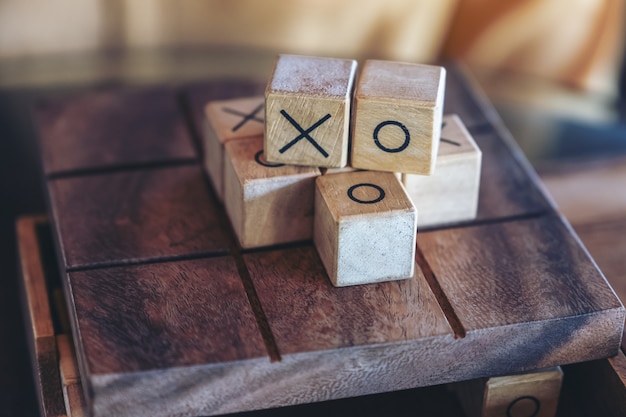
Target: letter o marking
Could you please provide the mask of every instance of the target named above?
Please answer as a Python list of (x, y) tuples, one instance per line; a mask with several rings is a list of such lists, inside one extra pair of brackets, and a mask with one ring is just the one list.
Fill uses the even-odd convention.
[[(351, 200), (361, 204), (373, 204), (379, 202), (385, 198), (385, 191), (379, 186), (374, 184), (368, 183), (360, 183), (355, 185), (354, 185), (349, 188), (347, 194)], [(379, 195), (377, 198), (370, 200), (363, 200), (358, 198), (354, 196), (354, 191), (361, 187), (368, 187), (373, 188), (378, 191)]]
[[(506, 417), (536, 417), (540, 410), (540, 401), (536, 397), (532, 396), (521, 396), (510, 403), (507, 408), (506, 413)], [(516, 404), (524, 400), (529, 400), (534, 403), (534, 410), (528, 416), (523, 416), (515, 414), (515, 415), (512, 414), (513, 408)]]
[(263, 166), (272, 168), (285, 166), (285, 164), (281, 163), (270, 163), (261, 159), (261, 155), (263, 154), (263, 150), (259, 150), (255, 155), (254, 158), (257, 163)]
[[(391, 120), (387, 120), (382, 122), (378, 124), (374, 130), (373, 134), (373, 138), (375, 143), (379, 148), (385, 152), (390, 153), (397, 153), (402, 151), (407, 148), (410, 142), (410, 134), (406, 126), (400, 122)], [(405, 136), (405, 140), (399, 147), (395, 148), (389, 148), (383, 145), (379, 140), (379, 133), (382, 128), (389, 125), (396, 126), (400, 128), (403, 132)]]

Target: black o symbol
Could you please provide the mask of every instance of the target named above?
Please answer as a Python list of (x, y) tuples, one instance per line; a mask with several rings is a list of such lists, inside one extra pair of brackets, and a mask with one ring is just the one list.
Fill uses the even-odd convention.
[[(536, 417), (540, 410), (540, 401), (536, 397), (532, 396), (521, 396), (510, 403), (506, 411), (506, 417)], [(526, 416), (513, 416), (511, 413), (514, 406), (519, 402), (524, 400), (529, 400), (534, 403), (534, 409), (530, 415)]]
[[(379, 186), (374, 184), (368, 183), (361, 183), (352, 186), (349, 188), (347, 194), (350, 199), (358, 203), (363, 204), (373, 204), (379, 202), (385, 198), (385, 191)], [(354, 191), (360, 187), (369, 187), (373, 188), (379, 192), (379, 196), (372, 200), (362, 200), (354, 196)]]
[(263, 150), (259, 150), (255, 155), (254, 158), (257, 163), (263, 166), (272, 168), (277, 167), (281, 167), (285, 165), (286, 164), (280, 163), (275, 163), (273, 164), (268, 162), (261, 159), (261, 155), (263, 154)]
[[(376, 145), (382, 150), (389, 153), (397, 153), (402, 151), (408, 147), (410, 140), (410, 134), (406, 126), (399, 122), (391, 120), (387, 120), (382, 122), (378, 124), (374, 130), (373, 134), (373, 138)], [(405, 138), (404, 142), (399, 147), (395, 148), (389, 148), (380, 143), (378, 136), (381, 129), (387, 125), (391, 125), (398, 126), (404, 132)]]

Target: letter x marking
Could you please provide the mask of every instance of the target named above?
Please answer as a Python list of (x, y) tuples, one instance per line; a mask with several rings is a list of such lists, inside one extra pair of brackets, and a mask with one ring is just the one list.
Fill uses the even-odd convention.
[(242, 126), (250, 120), (253, 120), (262, 123), (265, 121), (255, 116), (265, 105), (262, 103), (254, 109), (251, 113), (247, 114), (236, 110), (224, 107), (222, 110), (227, 113), (235, 115), (242, 116), (243, 118), (239, 123), (232, 128), (232, 132), (234, 132), (241, 128)]
[(302, 129), (302, 128), (285, 110), (281, 110), (280, 113), (301, 133), (279, 150), (281, 154), (285, 152), (294, 145), (302, 139), (307, 139), (326, 159), (329, 155), (309, 134), (311, 132), (322, 124), (332, 116), (327, 114), (306, 130)]

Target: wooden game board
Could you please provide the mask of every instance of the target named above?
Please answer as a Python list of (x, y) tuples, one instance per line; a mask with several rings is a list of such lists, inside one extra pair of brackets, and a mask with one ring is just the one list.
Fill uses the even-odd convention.
[(248, 251), (238, 249), (228, 222), (203, 175), (198, 154), (202, 107), (206, 101), (259, 93), (264, 85), (237, 80), (191, 86), (183, 89), (158, 88), (130, 91), (105, 91), (41, 105), (37, 113), (50, 210), (86, 401), (93, 415), (175, 416), (224, 413), (320, 401), (397, 390), (601, 358), (618, 353), (624, 321), (624, 309), (572, 231), (544, 195), (533, 172), (488, 106), (480, 100), (456, 67), (449, 68), (445, 113), (459, 113), (484, 154), (478, 214), (476, 221), (419, 231), (416, 275), (410, 280), (336, 289), (331, 286), (311, 243)]

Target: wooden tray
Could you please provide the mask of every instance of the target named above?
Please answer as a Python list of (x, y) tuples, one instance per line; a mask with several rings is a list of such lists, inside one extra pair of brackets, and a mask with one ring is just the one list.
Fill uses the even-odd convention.
[[(42, 417), (79, 417), (87, 414), (78, 377), (71, 381), (61, 375), (68, 373), (62, 362), (70, 363), (70, 371), (76, 362), (75, 356), (68, 355), (57, 342), (70, 337), (69, 323), (65, 323), (65, 302), (59, 295), (61, 286), (54, 257), (50, 229), (47, 219), (43, 216), (30, 216), (19, 219), (17, 226), (25, 310), (37, 393)], [(439, 385), (395, 392), (247, 413), (250, 416), (332, 416), (359, 415), (364, 417), (386, 415), (397, 417), (414, 416), (417, 411), (423, 416), (442, 417), (464, 417), (457, 399), (448, 387)], [(567, 366), (557, 417), (580, 417), (601, 415), (605, 417), (622, 417), (626, 412), (626, 357), (620, 351), (616, 357)]]
[(445, 113), (459, 113), (484, 153), (478, 218), (472, 222), (418, 232), (417, 275), (406, 281), (338, 289), (331, 287), (313, 247), (309, 243), (250, 251), (239, 250), (224, 214), (207, 183), (197, 158), (202, 107), (205, 101), (259, 93), (263, 85), (239, 80), (193, 85), (181, 90), (164, 88), (100, 92), (42, 105), (37, 113), (54, 232), (87, 406), (94, 415), (172, 416), (225, 413), (321, 401), (411, 388), (607, 357), (618, 353), (624, 321), (623, 307), (569, 227), (546, 198), (529, 166), (491, 111), (473, 92), (457, 67), (449, 67)]

